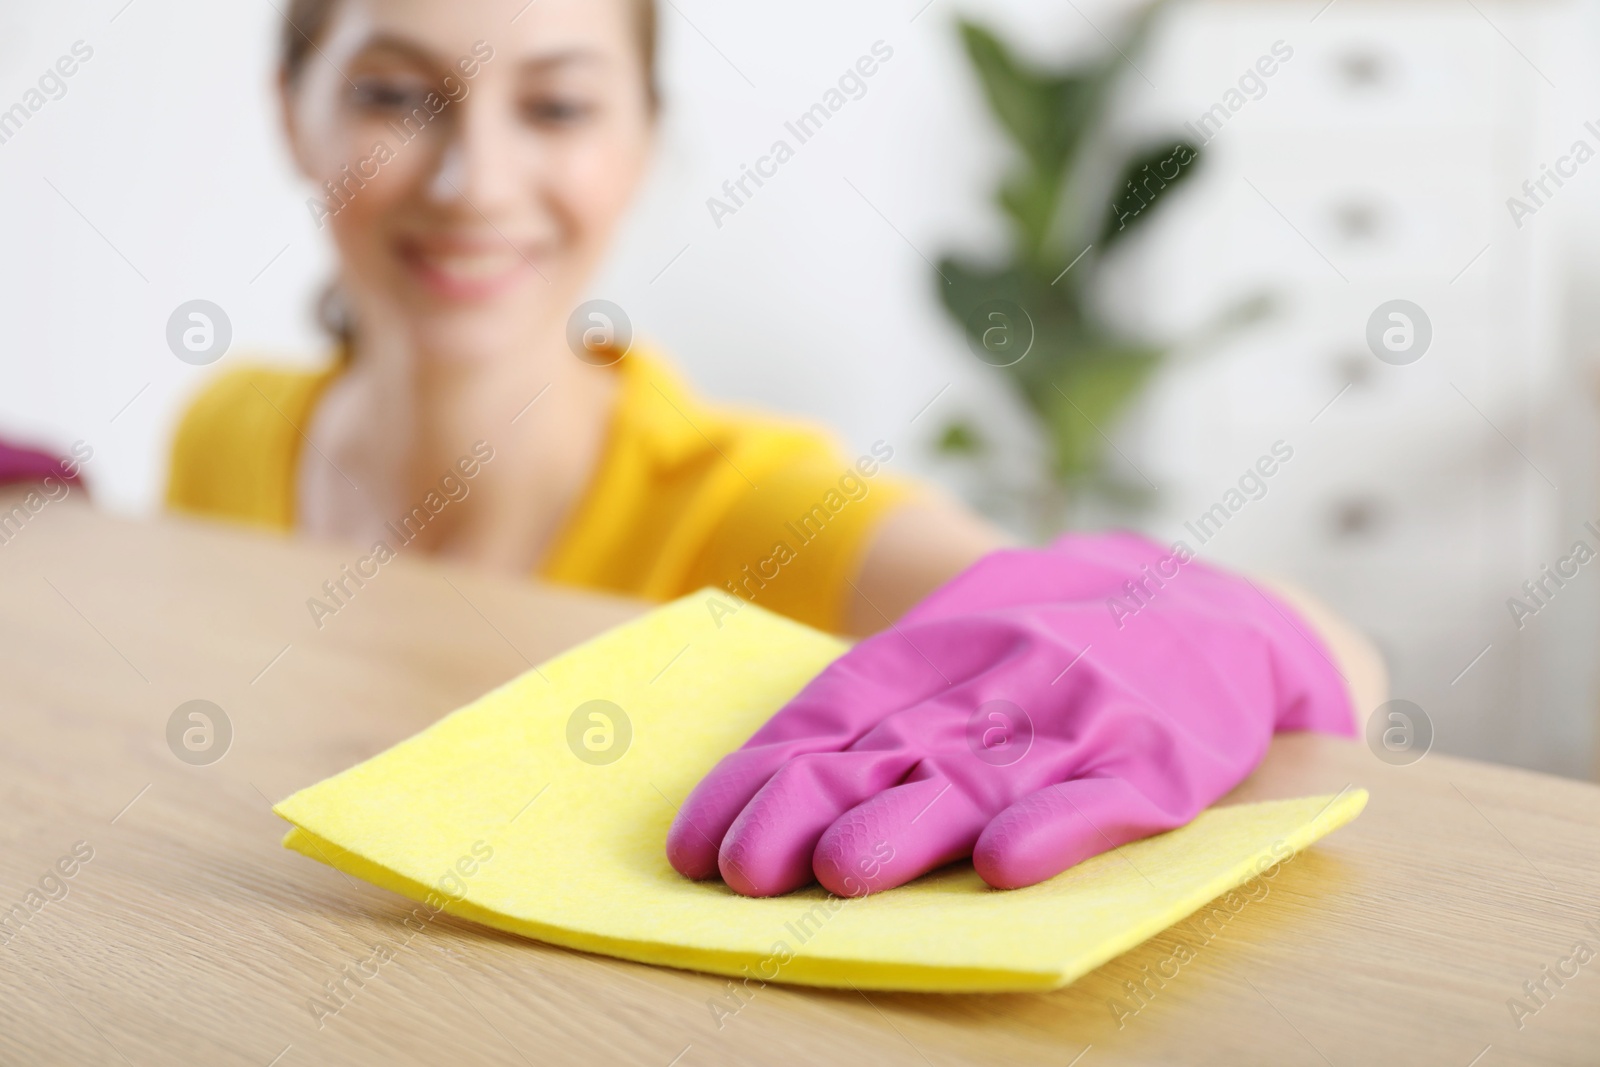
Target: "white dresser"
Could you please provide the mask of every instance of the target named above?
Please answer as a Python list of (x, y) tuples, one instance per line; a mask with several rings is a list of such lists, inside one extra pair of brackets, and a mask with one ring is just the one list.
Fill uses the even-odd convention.
[[(1211, 349), (1178, 357), (1118, 433), (1122, 450), (1164, 493), (1145, 525), (1160, 537), (1194, 539), (1186, 528), (1279, 440), (1294, 456), (1201, 550), (1202, 555), (1279, 573), (1312, 589), (1375, 636), (1391, 664), (1394, 695), (1416, 701), (1434, 721), (1438, 748), (1584, 776), (1595, 770), (1600, 634), (1600, 563), (1584, 567), (1518, 628), (1506, 601), (1558, 560), (1581, 538), (1600, 551), (1596, 477), (1596, 374), (1583, 278), (1593, 275), (1600, 157), (1579, 167), (1570, 150), (1580, 138), (1600, 152), (1600, 138), (1583, 125), (1600, 114), (1582, 42), (1595, 40), (1587, 7), (1527, 4), (1336, 2), (1318, 14), (1319, 3), (1204, 3), (1176, 9), (1130, 85), (1136, 127), (1172, 131), (1212, 114), (1203, 172), (1119, 267), (1105, 294), (1131, 324), (1160, 333), (1185, 328), (1254, 291), (1276, 296), (1276, 314)], [(1422, 358), (1397, 365), (1378, 360), (1366, 341), (1369, 315), (1392, 299), (1414, 301), (1431, 321), (1432, 341)], [(1506, 203), (1544, 164), (1570, 174), (1518, 228)]]

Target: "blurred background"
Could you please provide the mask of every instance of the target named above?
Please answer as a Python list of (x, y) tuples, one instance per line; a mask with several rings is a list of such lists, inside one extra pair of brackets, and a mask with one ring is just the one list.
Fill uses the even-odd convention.
[[(1600, 734), (1600, 564), (1531, 599), (1525, 588), (1583, 543), (1599, 551), (1596, 331), (1600, 310), (1600, 93), (1592, 54), (1600, 29), (1594, 2), (1174, 2), (1142, 24), (1139, 5), (1103, 0), (883, 0), (772, 6), (720, 0), (663, 0), (664, 128), (654, 177), (594, 294), (625, 307), (637, 332), (671, 353), (704, 393), (801, 414), (832, 425), (855, 451), (884, 438), (901, 472), (938, 480), (1026, 538), (1116, 523), (1189, 544), (1201, 557), (1287, 578), (1313, 591), (1368, 632), (1387, 656), (1395, 694), (1427, 712), (1440, 750), (1593, 778)], [(135, 516), (159, 510), (169, 437), (185, 399), (240, 354), (311, 364), (328, 350), (310, 311), (332, 263), (284, 155), (271, 91), (279, 15), (271, 2), (86, 0), (0, 7), (0, 435), (66, 452), (79, 440), (94, 448), (83, 474), (102, 506)], [(875, 44), (891, 57), (754, 195), (729, 214), (708, 203), (761, 156)], [(167, 317), (194, 298), (223, 307), (234, 330), (229, 357), (207, 368), (180, 363), (166, 346)], [(57, 97), (29, 107), (28, 90), (78, 42), (92, 51)], [(1270, 478), (1245, 478), (1261, 457), (1287, 453)]]

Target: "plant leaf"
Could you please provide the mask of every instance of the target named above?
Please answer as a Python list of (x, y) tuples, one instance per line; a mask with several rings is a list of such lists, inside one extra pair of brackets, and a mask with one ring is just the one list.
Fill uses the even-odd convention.
[(960, 29), (966, 49), (982, 84), (989, 106), (1035, 169), (1043, 175), (1059, 177), (1069, 152), (1069, 139), (1062, 134), (1086, 122), (1089, 111), (1070, 98), (1081, 94), (1084, 79), (1080, 76), (1061, 77), (1042, 74), (1024, 65), (1001, 39), (980, 24), (962, 20)]
[(953, 317), (965, 326), (967, 319), (982, 304), (991, 300), (1007, 300), (1024, 305), (1025, 281), (1014, 267), (995, 268), (952, 257), (946, 257), (938, 263), (938, 270), (945, 283), (938, 286), (940, 297)]
[(1201, 156), (1199, 147), (1185, 139), (1148, 145), (1127, 161), (1120, 174), (1113, 199), (1095, 244), (1103, 256), (1137, 225), (1147, 220), (1174, 189), (1185, 181), (1197, 170)]
[(1029, 170), (1012, 175), (1002, 183), (997, 198), (999, 205), (1012, 222), (1015, 236), (1029, 262), (1039, 261), (1060, 201), (1060, 183), (1042, 178), (1036, 171)]
[(1057, 477), (1064, 481), (1080, 480), (1090, 475), (1102, 462), (1108, 436), (1115, 427), (1115, 419), (1158, 364), (1161, 354), (1157, 349), (1133, 346), (1106, 348), (1080, 353), (1080, 357), (1061, 369), (1059, 379), (1047, 384), (1051, 395), (1038, 398), (1044, 402), (1054, 446), (1053, 466)]
[(935, 447), (941, 453), (954, 456), (975, 456), (987, 450), (987, 441), (969, 420), (961, 419), (948, 424), (937, 441)]
[(1062, 150), (1067, 157), (1076, 152), (1085, 136), (1103, 116), (1106, 100), (1117, 80), (1131, 71), (1143, 76), (1130, 58), (1141, 51), (1160, 12), (1165, 8), (1167, 0), (1154, 0), (1137, 10), (1120, 43), (1107, 40), (1112, 50), (1085, 73), (1061, 80), (1064, 87), (1070, 82), (1071, 88), (1065, 91), (1058, 105), (1062, 111), (1075, 113), (1060, 125), (1064, 135)]

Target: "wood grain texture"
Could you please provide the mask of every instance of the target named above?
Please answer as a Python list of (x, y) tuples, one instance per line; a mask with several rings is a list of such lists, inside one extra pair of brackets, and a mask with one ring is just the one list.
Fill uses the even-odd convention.
[[(638, 611), (634, 603), (497, 580), (415, 559), (395, 560), (318, 630), (304, 602), (359, 553), (186, 522), (118, 522), (69, 501), (48, 505), (0, 550), (0, 910), (12, 907), (80, 840), (95, 853), (0, 950), (0, 1063), (257, 1065), (637, 1063), (716, 1064), (1375, 1064), (1600, 1064), (1600, 957), (1585, 965), (1517, 1028), (1506, 1001), (1568, 956), (1579, 939), (1600, 950), (1600, 788), (1432, 754), (1410, 767), (1387, 767), (1357, 743), (1286, 735), (1234, 800), (1369, 788), (1367, 813), (1263, 882), (1249, 902), (1202, 927), (1198, 915), (1058, 993), (973, 996), (896, 995), (758, 988), (719, 1029), (708, 1002), (727, 1004), (727, 980), (593, 957), (518, 939), (442, 916), (418, 933), (402, 924), (410, 903), (282, 849), (269, 803), (380, 751), (516, 673)], [(224, 708), (236, 732), (226, 757), (209, 766), (186, 766), (166, 747), (166, 722), (178, 704), (201, 697)], [(319, 1022), (309, 1003), (343, 980), (346, 1006)], [(1133, 1000), (1125, 985), (1173, 968)], [(379, 946), (394, 957), (361, 976)]]

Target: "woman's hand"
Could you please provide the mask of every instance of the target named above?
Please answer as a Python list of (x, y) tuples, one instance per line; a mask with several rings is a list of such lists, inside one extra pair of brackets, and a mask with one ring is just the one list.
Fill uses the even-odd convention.
[(775, 895), (818, 881), (833, 893), (852, 896), (890, 888), (969, 854), (983, 879), (1001, 889), (1031, 885), (1119, 844), (1185, 824), (1253, 770), (1276, 730), (1314, 730), (1351, 735), (1353, 722), (1346, 686), (1327, 651), (1289, 607), (1249, 582), (1132, 535), (1064, 538), (1048, 549), (995, 551), (926, 598), (893, 626), (842, 655), (695, 788), (671, 829), (667, 851), (676, 870), (698, 880), (720, 873), (729, 886), (746, 895)]

